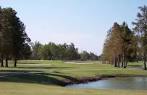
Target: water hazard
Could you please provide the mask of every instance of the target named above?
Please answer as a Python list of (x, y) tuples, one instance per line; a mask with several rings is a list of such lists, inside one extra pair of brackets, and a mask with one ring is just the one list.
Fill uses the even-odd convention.
[(93, 82), (78, 84), (69, 85), (66, 87), (73, 88), (87, 88), (102, 89), (128, 89), (143, 90), (147, 90), (147, 77), (118, 77), (116, 78), (112, 78), (101, 80), (100, 80)]

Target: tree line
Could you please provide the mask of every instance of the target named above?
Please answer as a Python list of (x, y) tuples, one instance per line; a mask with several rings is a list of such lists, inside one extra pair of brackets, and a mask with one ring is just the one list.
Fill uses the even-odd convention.
[(39, 42), (35, 42), (31, 44), (32, 49), (32, 53), (30, 57), (30, 59), (35, 59), (39, 60), (37, 59), (41, 60), (39, 59), (46, 60), (98, 60), (98, 56), (95, 54), (90, 52), (89, 54), (87, 51), (79, 52), (78, 50), (73, 43), (69, 44), (63, 43), (65, 44), (56, 44), (52, 42), (51, 42), (47, 44), (42, 44)]
[[(17, 15), (17, 13), (14, 9), (10, 8), (1, 8), (0, 6), (0, 57), (1, 67), (8, 67), (8, 60), (14, 60), (14, 65), (16, 68), (17, 60), (24, 57), (25, 57), (26, 50), (27, 52), (29, 48), (30, 49), (31, 49), (29, 45), (30, 39), (27, 35), (27, 33), (25, 31), (25, 26), (24, 24)], [(5, 59), (5, 63), (4, 65), (4, 61)]]
[(24, 24), (17, 15), (17, 13), (14, 9), (10, 8), (1, 8), (0, 6), (0, 59), (1, 67), (8, 67), (9, 60), (13, 60), (14, 62), (14, 67), (18, 66), (17, 65), (17, 60), (22, 59), (32, 59), (54, 60), (97, 60), (98, 58), (99, 57), (95, 54), (90, 52), (84, 51), (80, 53), (78, 52), (78, 48), (75, 48), (74, 44), (73, 43), (69, 44), (69, 45), (65, 43), (63, 44), (56, 44), (51, 42), (47, 44), (44, 44), (44, 45), (39, 42), (31, 42), (31, 39), (30, 39), (25, 31), (25, 26)]
[(116, 22), (113, 24), (112, 28), (108, 31), (106, 39), (104, 45), (102, 57), (103, 63), (107, 63), (112, 64), (116, 67), (121, 67), (126, 68), (128, 63), (128, 61), (142, 61), (143, 59), (144, 65), (144, 69), (147, 70), (146, 62), (147, 60), (147, 6), (143, 5), (145, 6), (139, 7), (139, 11), (140, 10), (137, 15), (137, 19), (132, 23), (134, 27), (132, 28), (134, 29), (130, 29), (126, 23), (124, 21), (124, 23), (120, 25)]

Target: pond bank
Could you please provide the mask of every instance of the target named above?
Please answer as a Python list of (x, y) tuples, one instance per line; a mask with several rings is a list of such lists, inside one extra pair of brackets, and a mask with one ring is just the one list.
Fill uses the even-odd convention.
[(147, 77), (147, 74), (146, 76), (144, 75), (104, 75), (100, 76), (90, 77), (76, 78), (75, 80), (75, 78), (72, 80), (63, 80), (63, 85), (61, 86), (65, 86), (75, 84), (79, 84), (84, 83), (93, 82), (106, 79), (120, 77)]

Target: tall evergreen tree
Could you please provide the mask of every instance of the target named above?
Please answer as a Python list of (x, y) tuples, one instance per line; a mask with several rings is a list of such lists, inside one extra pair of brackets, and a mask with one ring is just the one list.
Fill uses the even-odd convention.
[(13, 42), (12, 37), (13, 33), (12, 35), (13, 32), (12, 19), (13, 21), (12, 17), (14, 16), (14, 13), (11, 8), (3, 8), (2, 11), (2, 52), (3, 56), (5, 59), (6, 63), (6, 67), (8, 67), (8, 60), (9, 58), (12, 54), (12, 50)]
[(140, 11), (137, 15), (137, 18), (135, 22), (133, 22), (133, 23), (135, 27), (134, 28), (134, 32), (135, 30), (137, 34), (140, 39), (140, 43), (142, 51), (142, 53), (144, 61), (144, 69), (147, 70), (147, 65), (146, 67), (147, 63), (147, 6), (141, 6), (143, 7), (139, 7)]
[(127, 67), (127, 63), (129, 59), (129, 58), (137, 56), (136, 55), (136, 47), (135, 49), (136, 43), (135, 36), (132, 30), (131, 32), (131, 29), (129, 29), (128, 25), (124, 22), (121, 26), (122, 31), (121, 29), (122, 33), (121, 32), (122, 45), (122, 60), (121, 58), (122, 62), (122, 67), (126, 68)]
[(120, 25), (116, 23), (115, 22), (113, 26), (108, 32), (108, 34), (104, 45), (103, 54), (103, 58), (104, 62), (106, 60), (109, 62), (107, 63), (114, 64), (115, 67), (122, 67), (126, 68), (127, 66), (128, 57), (131, 55), (133, 49), (132, 47), (133, 43), (132, 41), (134, 36), (133, 32), (129, 29), (126, 23), (124, 23), (121, 25)]
[(2, 33), (3, 35), (2, 30), (2, 8), (0, 6), (0, 57), (1, 67), (4, 67), (3, 60), (2, 45), (2, 35), (3, 37)]
[(21, 57), (24, 46), (30, 41), (30, 39), (27, 35), (25, 31), (25, 27), (24, 25), (17, 16), (17, 12), (11, 8), (3, 8), (2, 11), (2, 34), (1, 41), (2, 39), (1, 44), (2, 50), (1, 54), (2, 52), (2, 58), (4, 57), (6, 61), (6, 67), (8, 67), (8, 60), (9, 58), (13, 58), (14, 60), (14, 65), (16, 68), (17, 59), (19, 59)]

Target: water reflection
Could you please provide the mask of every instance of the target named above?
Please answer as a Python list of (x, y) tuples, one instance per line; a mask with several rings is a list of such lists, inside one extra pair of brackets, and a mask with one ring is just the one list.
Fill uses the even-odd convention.
[(77, 84), (69, 85), (66, 87), (75, 88), (87, 88), (102, 89), (136, 89), (143, 90), (147, 89), (147, 77), (124, 77), (126, 78), (122, 77), (117, 77), (119, 78), (113, 78), (101, 80), (95, 82), (91, 82), (82, 84)]

